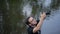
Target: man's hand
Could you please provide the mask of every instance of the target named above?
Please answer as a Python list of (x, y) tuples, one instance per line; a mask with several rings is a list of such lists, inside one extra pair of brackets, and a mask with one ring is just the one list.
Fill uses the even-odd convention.
[(44, 20), (46, 16), (46, 14), (47, 13), (43, 12), (40, 17), (40, 19), (43, 19)]

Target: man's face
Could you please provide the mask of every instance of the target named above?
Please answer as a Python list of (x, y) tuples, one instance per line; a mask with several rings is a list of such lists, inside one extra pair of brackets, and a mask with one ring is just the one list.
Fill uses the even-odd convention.
[(30, 22), (30, 24), (36, 25), (37, 23), (37, 21), (32, 17), (30, 17), (28, 21)]

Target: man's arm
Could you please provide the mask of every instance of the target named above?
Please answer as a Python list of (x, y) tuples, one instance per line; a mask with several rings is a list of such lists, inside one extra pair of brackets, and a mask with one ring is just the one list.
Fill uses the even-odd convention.
[(40, 28), (41, 30), (41, 27), (43, 23), (44, 19), (46, 16), (45, 12), (42, 14), (41, 15), (40, 20), (36, 27), (33, 29), (33, 33), (37, 32)]

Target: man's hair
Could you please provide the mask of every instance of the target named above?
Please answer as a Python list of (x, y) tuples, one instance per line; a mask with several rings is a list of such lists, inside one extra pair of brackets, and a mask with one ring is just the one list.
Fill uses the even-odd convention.
[(30, 22), (28, 21), (30, 17), (28, 17), (25, 21), (25, 22), (28, 26)]

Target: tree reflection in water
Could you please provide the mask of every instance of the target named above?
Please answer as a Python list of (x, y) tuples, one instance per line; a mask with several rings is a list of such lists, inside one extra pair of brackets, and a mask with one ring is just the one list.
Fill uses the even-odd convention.
[[(2, 24), (0, 24), (1, 26), (0, 26), (1, 29), (0, 29), (0, 34), (27, 34), (27, 31), (26, 31), (26, 26), (24, 22), (25, 18), (28, 17), (28, 16), (33, 15), (36, 19), (38, 18), (39, 19), (40, 12), (41, 12), (45, 9), (48, 11), (51, 10), (51, 15), (54, 13), (54, 15), (56, 15), (56, 13), (54, 13), (55, 12), (57, 11), (59, 13), (57, 10), (58, 10), (59, 7), (60, 7), (60, 0), (0, 0), (0, 10), (2, 10), (2, 11), (0, 11), (3, 15), (2, 15), (3, 17), (2, 17), (2, 20), (1, 20), (2, 22), (1, 22)], [(45, 31), (45, 32), (43, 31), (44, 30), (43, 27), (42, 28), (43, 29), (42, 32), (44, 32), (44, 33), (48, 31)], [(60, 33), (58, 32), (58, 34)], [(50, 4), (48, 5), (48, 4)], [(4, 24), (2, 25), (2, 24)], [(59, 10), (60, 10), (60, 9)], [(51, 17), (51, 16), (50, 17)], [(56, 18), (57, 18), (57, 17)], [(47, 18), (48, 19), (48, 18)], [(50, 19), (50, 18), (49, 18)], [(60, 25), (59, 25), (60, 26)], [(48, 30), (48, 29), (47, 29)], [(60, 30), (59, 31), (60, 31)], [(43, 34), (43, 33), (42, 34)]]

